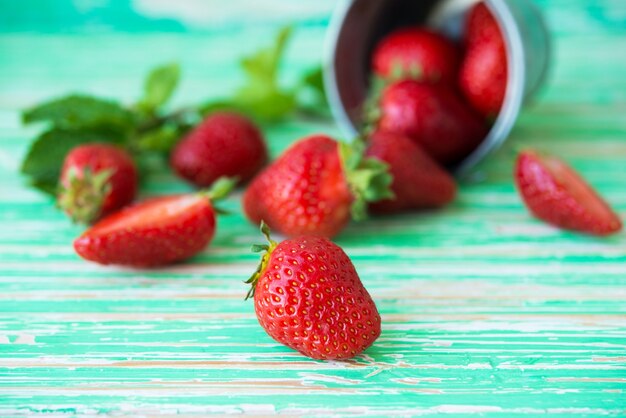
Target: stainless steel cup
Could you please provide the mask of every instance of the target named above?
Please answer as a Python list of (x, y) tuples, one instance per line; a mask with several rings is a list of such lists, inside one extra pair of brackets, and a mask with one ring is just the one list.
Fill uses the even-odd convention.
[[(344, 134), (350, 138), (355, 137), (362, 118), (362, 106), (367, 94), (370, 56), (375, 43), (387, 33), (400, 26), (423, 25), (436, 29), (457, 40), (461, 38), (466, 14), (471, 6), (479, 0), (341, 0), (331, 20), (327, 36), (325, 64), (325, 86), (333, 114)], [(487, 5), (497, 20), (505, 39), (508, 63), (508, 84), (503, 106), (486, 138), (471, 154), (453, 170), (460, 177), (467, 175), (476, 164), (500, 146), (507, 138), (516, 120), (523, 103), (527, 102), (545, 80), (550, 58), (550, 45), (548, 31), (540, 13), (530, 0), (485, 0)]]

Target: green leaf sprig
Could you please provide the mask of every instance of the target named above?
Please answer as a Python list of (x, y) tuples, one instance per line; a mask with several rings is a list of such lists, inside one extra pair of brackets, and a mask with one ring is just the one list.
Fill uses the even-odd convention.
[(214, 111), (227, 110), (238, 111), (262, 123), (270, 123), (299, 114), (321, 116), (329, 115), (321, 81), (321, 69), (308, 72), (294, 87), (281, 86), (281, 64), (287, 44), (293, 32), (292, 26), (280, 30), (273, 44), (243, 58), (240, 63), (246, 81), (230, 97), (207, 101), (200, 104), (169, 111), (167, 106), (180, 82), (181, 70), (177, 63), (168, 63), (153, 69), (145, 79), (142, 96), (135, 104), (125, 105), (113, 100), (100, 98), (82, 94), (73, 94), (36, 105), (23, 112), (22, 119), (25, 124), (41, 123), (45, 126), (44, 130), (34, 139), (22, 162), (21, 169), (31, 185), (49, 194), (55, 194), (63, 160), (66, 154), (77, 145), (94, 142), (114, 143), (128, 150), (139, 164), (140, 173), (144, 174), (156, 159), (163, 161), (179, 140), (204, 117)]

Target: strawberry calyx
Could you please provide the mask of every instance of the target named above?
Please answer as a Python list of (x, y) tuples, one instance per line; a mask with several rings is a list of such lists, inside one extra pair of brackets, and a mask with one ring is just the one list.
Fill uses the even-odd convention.
[(238, 177), (228, 177), (224, 176), (219, 178), (212, 184), (210, 188), (199, 192), (200, 195), (208, 199), (211, 203), (216, 213), (224, 215), (230, 214), (230, 212), (218, 206), (215, 206), (215, 203), (225, 199), (232, 191), (236, 186), (239, 180)]
[(67, 173), (67, 178), (59, 187), (57, 202), (58, 207), (65, 211), (75, 223), (89, 224), (95, 221), (102, 215), (102, 211), (106, 197), (111, 192), (111, 185), (109, 181), (114, 171), (113, 169), (108, 169), (95, 172), (89, 167), (80, 170), (72, 166)]
[(260, 230), (267, 240), (268, 244), (256, 244), (252, 245), (251, 250), (252, 252), (259, 253), (263, 252), (260, 262), (255, 271), (245, 283), (250, 284), (250, 288), (244, 300), (246, 300), (254, 296), (257, 283), (268, 263), (271, 254), (278, 244), (278, 243), (271, 239), (269, 226), (262, 220), (260, 224)]
[(368, 203), (372, 203), (385, 199), (393, 199), (395, 196), (391, 189), (393, 177), (390, 173), (388, 164), (376, 158), (365, 156), (366, 142), (361, 138), (356, 138), (351, 143), (339, 142), (338, 146), (340, 158), (346, 179), (354, 198), (351, 208), (352, 218), (357, 221), (367, 218), (367, 209)]

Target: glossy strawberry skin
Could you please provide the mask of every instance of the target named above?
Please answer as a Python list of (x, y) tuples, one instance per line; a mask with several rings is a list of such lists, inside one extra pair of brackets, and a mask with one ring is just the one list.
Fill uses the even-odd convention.
[(395, 198), (383, 200), (370, 205), (372, 211), (380, 213), (392, 213), (406, 210), (441, 207), (451, 202), (456, 197), (456, 185), (452, 176), (442, 168), (416, 144), (408, 137), (388, 132), (378, 131), (370, 136), (366, 153), (368, 156), (375, 157), (389, 165), (393, 179), (392, 188)]
[(449, 166), (457, 164), (477, 147), (487, 134), (486, 125), (448, 86), (412, 80), (405, 80), (388, 85), (383, 91), (380, 101), (381, 116), (378, 122), (378, 129), (410, 137), (425, 151), (440, 164)]
[(249, 185), (243, 196), (243, 209), (250, 222), (257, 225), (263, 220), (275, 231), (291, 237), (301, 235), (333, 237), (345, 227), (350, 219), (350, 208), (353, 198), (343, 172), (339, 156), (337, 142), (327, 136), (315, 135), (298, 141), (283, 153), (280, 157), (257, 176)]
[(530, 150), (519, 153), (515, 169), (515, 178), (518, 189), (524, 202), (534, 216), (546, 222), (561, 228), (578, 231), (601, 236), (616, 233), (622, 229), (622, 223), (619, 217), (601, 197), (573, 170), (562, 161), (554, 157), (542, 155)]
[(506, 94), (508, 74), (506, 46), (497, 22), (484, 3), (480, 3), (472, 8), (469, 15), (466, 32), (466, 53), (459, 72), (459, 87), (471, 105), (484, 116), (493, 117), (497, 115), (503, 104)]
[(460, 54), (456, 45), (451, 41), (438, 33), (422, 28), (404, 28), (395, 31), (384, 37), (375, 47), (372, 58), (372, 67), (374, 72), (381, 77), (390, 77), (398, 66), (405, 72), (409, 72), (413, 69), (417, 69), (421, 78), (432, 81), (441, 81), (449, 83), (454, 83), (460, 62)]
[(114, 264), (138, 267), (146, 267), (162, 265), (189, 258), (203, 249), (214, 236), (216, 223), (214, 210), (208, 198), (198, 195), (178, 195), (153, 198), (128, 207), (101, 220), (75, 240), (74, 248), (81, 257), (102, 264)]
[(63, 188), (69, 188), (70, 174), (74, 173), (79, 178), (83, 176), (84, 170), (89, 169), (93, 175), (109, 169), (112, 173), (108, 180), (110, 190), (104, 198), (100, 211), (100, 216), (106, 215), (127, 205), (133, 201), (136, 195), (138, 186), (138, 179), (137, 170), (133, 161), (129, 154), (122, 149), (113, 145), (100, 143), (95, 143), (77, 146), (70, 151), (65, 158), (61, 170), (60, 183)]
[(267, 160), (267, 152), (263, 137), (258, 128), (248, 119), (238, 114), (226, 112), (218, 112), (209, 116), (189, 133), (173, 150), (169, 164), (178, 175), (199, 187), (207, 187), (221, 176), (238, 177), (241, 183), (248, 181), (260, 170)]
[(273, 249), (257, 283), (254, 296), (255, 310), (259, 322), (269, 335), (277, 341), (313, 359), (347, 359), (359, 354), (370, 346), (379, 337), (381, 330), (381, 320), (373, 300), (362, 284), (351, 261), (342, 249), (325, 238), (317, 237), (299, 237), (283, 241)]

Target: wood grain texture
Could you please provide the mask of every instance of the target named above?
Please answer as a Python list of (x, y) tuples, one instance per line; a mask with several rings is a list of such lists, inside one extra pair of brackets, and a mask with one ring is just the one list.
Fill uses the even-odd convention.
[[(75, 7), (37, 1), (13, 2), (1, 0), (0, 45), (0, 417), (41, 413), (53, 416), (108, 414), (143, 416), (188, 416), (212, 413), (243, 413), (324, 416), (334, 414), (484, 416), (504, 417), (546, 415), (553, 417), (626, 416), (626, 235), (600, 239), (559, 231), (530, 218), (515, 192), (511, 176), (514, 147), (533, 146), (562, 155), (587, 177), (623, 216), (626, 212), (626, 4), (621, 0), (543, 0), (538, 2), (552, 23), (556, 49), (549, 86), (522, 115), (506, 147), (482, 165), (473, 182), (461, 185), (459, 200), (443, 211), (375, 219), (350, 227), (336, 240), (348, 252), (383, 316), (383, 333), (365, 354), (345, 363), (312, 361), (270, 340), (255, 320), (252, 303), (242, 302), (246, 289), (242, 282), (254, 268), (258, 257), (248, 249), (261, 238), (239, 213), (239, 194), (225, 202), (236, 214), (221, 218), (213, 246), (187, 263), (153, 271), (105, 268), (83, 262), (73, 252), (70, 244), (79, 231), (44, 197), (25, 187), (17, 171), (28, 140), (37, 130), (20, 126), (19, 110), (39, 100), (71, 91), (87, 91), (130, 101), (138, 96), (139, 79), (152, 64), (179, 59), (184, 69), (184, 83), (174, 102), (181, 104), (228, 93), (241, 80), (235, 62), (241, 54), (267, 42), (279, 24), (295, 19), (299, 28), (286, 62), (291, 79), (318, 61), (331, 1), (291, 3), (269, 1), (252, 13), (243, 12), (257, 2), (239, 0), (220, 5), (219, 13), (189, 13), (204, 2), (182, 1), (174, 15), (163, 1), (116, 2), (110, 9), (84, 6), (80, 15)], [(299, 136), (319, 131), (338, 134), (334, 124), (296, 119), (266, 130), (273, 155)], [(160, 194), (189, 189), (165, 172), (150, 179), (146, 194)]]

